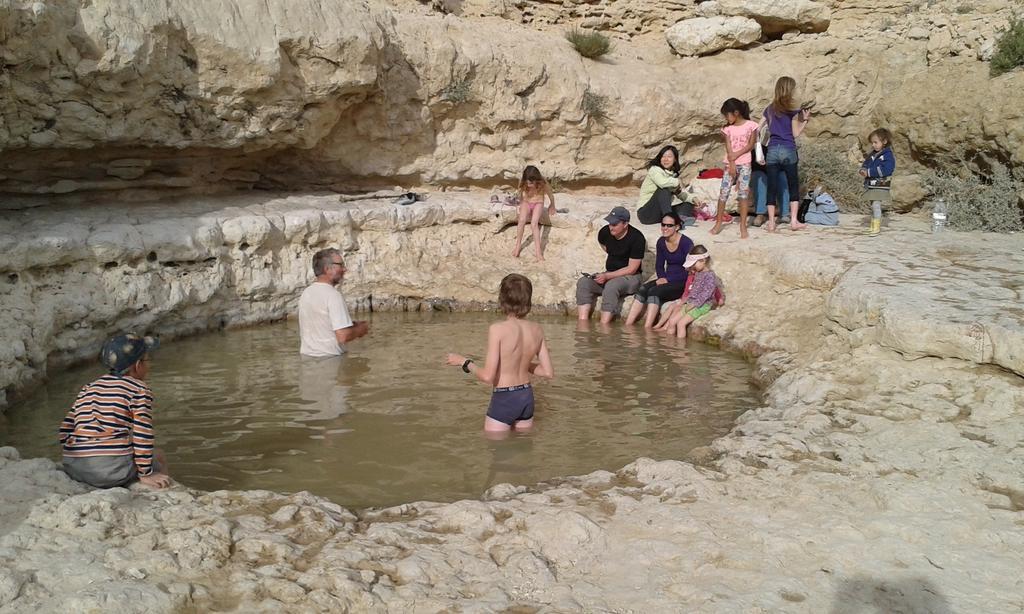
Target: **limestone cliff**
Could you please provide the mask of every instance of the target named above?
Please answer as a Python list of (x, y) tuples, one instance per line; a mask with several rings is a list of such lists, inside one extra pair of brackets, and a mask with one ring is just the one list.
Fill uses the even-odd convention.
[[(120, 0), (4, 1), (0, 1), (0, 190), (7, 206), (60, 194), (75, 203), (98, 191), (115, 191), (119, 198), (136, 199), (176, 193), (251, 188), (297, 189), (385, 184), (487, 185), (510, 182), (528, 160), (573, 186), (632, 184), (644, 160), (660, 143), (675, 142), (684, 148), (688, 172), (718, 161), (718, 106), (729, 95), (750, 99), (755, 110), (767, 101), (775, 76), (792, 74), (805, 86), (804, 96), (818, 102), (808, 135), (853, 152), (868, 129), (884, 123), (894, 130), (904, 170), (935, 163), (955, 147), (1016, 163), (1024, 159), (1024, 123), (1007, 99), (1024, 84), (1020, 70), (991, 80), (985, 61), (1013, 6), (994, 0), (973, 3), (968, 11), (954, 2), (814, 2), (810, 0), (764, 3), (604, 0), (565, 10), (553, 2), (495, 1), (374, 2), (188, 0), (142, 3)], [(690, 58), (674, 57), (663, 33), (675, 22), (698, 15), (743, 15), (760, 23), (764, 37), (743, 49)], [(595, 61), (580, 58), (563, 36), (574, 25), (603, 29), (617, 38), (611, 56)], [(588, 117), (580, 103), (587, 92), (607, 97), (605, 117)]]

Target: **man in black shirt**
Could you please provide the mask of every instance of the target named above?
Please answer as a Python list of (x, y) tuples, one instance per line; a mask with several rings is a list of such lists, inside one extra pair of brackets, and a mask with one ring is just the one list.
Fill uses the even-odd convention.
[(598, 241), (607, 254), (605, 272), (594, 275), (584, 274), (577, 282), (576, 297), (579, 320), (589, 320), (597, 294), (602, 296), (601, 323), (610, 323), (614, 316), (620, 312), (624, 297), (635, 293), (641, 282), (641, 265), (646, 249), (646, 239), (640, 231), (630, 225), (630, 213), (626, 208), (619, 206), (614, 208), (605, 219), (609, 224), (598, 231)]

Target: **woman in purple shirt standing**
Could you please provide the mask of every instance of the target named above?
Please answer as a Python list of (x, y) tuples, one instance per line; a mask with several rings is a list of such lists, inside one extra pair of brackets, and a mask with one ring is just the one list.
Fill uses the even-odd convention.
[(800, 223), (796, 214), (799, 208), (799, 194), (798, 159), (796, 139), (804, 130), (808, 122), (810, 114), (809, 108), (797, 108), (794, 99), (797, 84), (793, 78), (786, 76), (777, 79), (773, 102), (764, 110), (763, 117), (770, 135), (766, 155), (768, 210), (769, 219), (767, 228), (770, 233), (776, 229), (775, 212), (779, 191), (778, 180), (780, 171), (784, 173), (787, 181), (790, 201), (790, 223), (793, 230), (804, 228), (806, 224)]
[(656, 243), (656, 275), (654, 279), (642, 285), (637, 291), (625, 324), (629, 325), (637, 321), (646, 305), (645, 328), (652, 328), (658, 316), (662, 304), (681, 298), (684, 291), (687, 273), (683, 265), (690, 250), (693, 246), (693, 241), (681, 233), (682, 227), (681, 219), (674, 213), (667, 213), (661, 217), (661, 236)]

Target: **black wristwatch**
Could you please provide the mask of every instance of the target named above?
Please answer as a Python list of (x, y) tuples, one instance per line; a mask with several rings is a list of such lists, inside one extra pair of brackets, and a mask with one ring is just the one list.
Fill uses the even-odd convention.
[(470, 373), (469, 366), (470, 364), (474, 362), (472, 359), (467, 358), (463, 363), (462, 365), (462, 369), (466, 374)]

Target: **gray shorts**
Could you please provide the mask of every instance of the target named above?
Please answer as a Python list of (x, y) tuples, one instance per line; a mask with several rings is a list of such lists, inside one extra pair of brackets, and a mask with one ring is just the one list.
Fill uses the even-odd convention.
[(602, 286), (586, 275), (578, 280), (576, 290), (576, 302), (578, 306), (593, 304), (597, 295), (602, 296), (601, 311), (615, 313), (620, 313), (624, 297), (635, 294), (641, 283), (641, 274), (627, 276), (615, 278), (607, 282)]
[[(138, 479), (138, 474), (133, 455), (115, 456), (69, 457), (63, 457), (63, 469), (68, 476), (77, 481), (99, 488), (110, 488), (129, 485)], [(154, 458), (153, 465), (155, 471), (160, 471), (160, 467)]]

